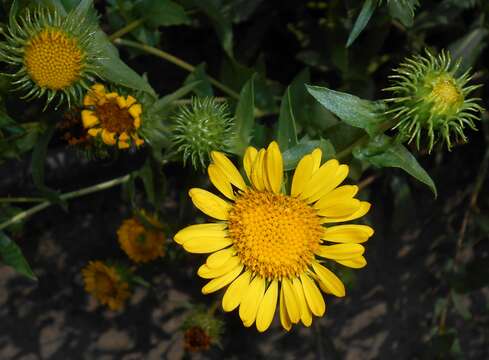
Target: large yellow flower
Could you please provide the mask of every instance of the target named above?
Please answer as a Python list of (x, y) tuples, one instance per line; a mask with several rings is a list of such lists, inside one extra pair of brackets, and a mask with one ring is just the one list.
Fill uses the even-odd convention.
[(163, 256), (165, 252), (164, 241), (165, 243), (165, 234), (160, 230), (155, 229), (162, 226), (157, 220), (146, 215), (145, 216), (148, 222), (156, 228), (153, 229), (147, 228), (135, 217), (124, 220), (117, 232), (119, 242), (122, 249), (128, 256), (132, 260), (137, 263), (142, 263), (151, 261)]
[(85, 286), (85, 290), (96, 298), (100, 303), (108, 306), (112, 310), (118, 310), (122, 308), (126, 300), (130, 295), (129, 286), (128, 282), (123, 280), (118, 273), (116, 268), (112, 266), (108, 266), (100, 261), (90, 261), (88, 265), (82, 270), (82, 274)]
[(131, 141), (136, 147), (141, 145), (145, 142), (138, 136), (137, 131), (141, 125), (142, 107), (133, 96), (129, 96), (125, 97), (115, 92), (111, 92), (107, 93), (103, 84), (95, 84), (84, 98), (83, 105), (87, 108), (81, 111), (83, 126), (88, 129), (88, 134), (93, 137), (101, 136), (103, 142), (108, 145), (117, 145), (119, 149), (124, 149), (129, 148)]
[(298, 164), (292, 179), (290, 195), (286, 194), (283, 178), (283, 159), (277, 143), (272, 142), (266, 150), (249, 147), (244, 155), (244, 167), (250, 186), (246, 183), (238, 170), (224, 154), (217, 152), (211, 154), (212, 162), (207, 169), (212, 184), (229, 200), (223, 199), (203, 189), (193, 188), (189, 193), (194, 205), (206, 214), (221, 221), (188, 226), (177, 233), (173, 239), (191, 253), (212, 253), (198, 271), (198, 275), (206, 279), (212, 279), (201, 289), (204, 294), (211, 293), (229, 285), (222, 300), (222, 306), (225, 311), (231, 311), (239, 307), (239, 315), (245, 326), (250, 327), (254, 322), (259, 331), (265, 331), (272, 322), (278, 302), (281, 325), (287, 330), (300, 321), (308, 327), (312, 322), (312, 315), (321, 316), (325, 313), (325, 302), (319, 288), (326, 293), (341, 297), (345, 296), (345, 289), (341, 280), (322, 264), (328, 259), (351, 268), (360, 268), (366, 265), (362, 243), (373, 235), (373, 229), (364, 225), (330, 225), (360, 218), (370, 210), (370, 204), (354, 198), (358, 190), (358, 186), (348, 185), (338, 186), (347, 178), (348, 166), (339, 164), (337, 160), (330, 160), (321, 165), (322, 150), (317, 149), (302, 158)]

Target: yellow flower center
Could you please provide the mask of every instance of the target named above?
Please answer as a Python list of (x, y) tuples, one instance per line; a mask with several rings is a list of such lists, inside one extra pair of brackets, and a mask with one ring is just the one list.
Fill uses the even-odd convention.
[(71, 38), (61, 30), (57, 29), (47, 29), (42, 31), (32, 38), (26, 45), (24, 59), (28, 73), (32, 79), (38, 86), (56, 90), (64, 89), (72, 85), (80, 76), (82, 67), (83, 55), (75, 39)]
[(452, 79), (446, 78), (439, 78), (435, 80), (432, 86), (431, 96), (435, 104), (435, 108), (439, 111), (444, 111), (448, 109), (462, 101), (463, 101), (463, 96), (457, 86)]
[(129, 114), (128, 108), (121, 108), (114, 99), (110, 99), (110, 100), (100, 105), (100, 104), (95, 107), (95, 113), (101, 124), (101, 127), (111, 132), (120, 134), (124, 132), (130, 132), (135, 130), (134, 123), (134, 119), (130, 113)]
[(293, 276), (297, 275), (304, 271), (314, 258), (314, 254), (320, 244), (320, 238), (323, 232), (320, 222), (315, 210), (299, 199), (280, 194), (265, 192), (249, 191), (244, 193), (236, 199), (235, 204), (229, 215), (228, 231), (236, 249), (244, 265), (261, 276), (269, 279)]

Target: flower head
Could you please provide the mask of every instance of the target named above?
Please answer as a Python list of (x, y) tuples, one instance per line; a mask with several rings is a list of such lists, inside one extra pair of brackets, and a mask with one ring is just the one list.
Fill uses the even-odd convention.
[(95, 84), (85, 96), (82, 103), (85, 107), (81, 114), (84, 128), (88, 129), (88, 134), (93, 137), (100, 137), (105, 144), (111, 146), (117, 145), (119, 149), (128, 149), (132, 143), (137, 147), (141, 146), (145, 141), (138, 136), (137, 132), (141, 125), (143, 108), (132, 95), (126, 97), (116, 92), (107, 92), (103, 84)]
[(190, 159), (194, 168), (200, 167), (205, 168), (211, 151), (221, 151), (225, 149), (233, 134), (231, 125), (233, 121), (226, 103), (218, 103), (215, 99), (210, 97), (202, 98), (193, 98), (190, 105), (181, 107), (174, 118), (175, 124), (173, 133), (174, 145), (176, 149), (183, 157), (184, 164)]
[(162, 226), (155, 218), (145, 215), (144, 214), (145, 219), (152, 228), (146, 227), (136, 216), (125, 220), (120, 227), (117, 232), (119, 243), (122, 249), (128, 256), (132, 260), (137, 263), (142, 263), (151, 261), (163, 256), (165, 252), (165, 248), (164, 245), (166, 238), (163, 232), (158, 229)]
[(312, 315), (321, 316), (325, 313), (325, 303), (319, 288), (329, 294), (341, 297), (345, 296), (345, 288), (340, 279), (323, 264), (329, 260), (351, 268), (360, 268), (366, 265), (363, 243), (373, 234), (373, 229), (364, 225), (330, 225), (360, 218), (370, 210), (370, 204), (354, 198), (358, 190), (358, 186), (348, 185), (339, 186), (345, 179), (348, 173), (348, 166), (339, 164), (337, 160), (330, 160), (321, 165), (321, 150), (317, 149), (300, 160), (293, 176), (290, 193), (286, 194), (283, 178), (283, 159), (277, 143), (273, 142), (265, 149), (247, 148), (244, 158), (244, 167), (248, 180), (247, 184), (237, 169), (223, 153), (211, 152), (212, 162), (208, 168), (209, 180), (228, 200), (223, 199), (205, 190), (196, 188), (190, 190), (189, 194), (195, 206), (204, 213), (218, 220), (212, 223), (192, 225), (179, 231), (173, 239), (191, 253), (212, 253), (198, 271), (198, 275), (210, 281), (201, 289), (204, 294), (211, 293), (228, 285), (222, 301), (224, 311), (231, 311), (239, 307), (239, 314), (245, 326), (250, 327), (254, 322), (259, 331), (265, 331), (273, 320), (278, 301), (281, 324), (287, 330), (300, 321), (308, 327), (312, 322)]
[(90, 261), (88, 265), (82, 270), (83, 279), (85, 286), (85, 291), (89, 293), (97, 299), (100, 303), (108, 306), (112, 310), (118, 310), (122, 308), (125, 302), (130, 295), (129, 287), (129, 283), (122, 278), (115, 266), (109, 266), (100, 261)]
[(182, 328), (184, 332), (184, 349), (190, 352), (203, 352), (209, 349), (213, 344), (219, 344), (224, 325), (222, 321), (214, 316), (211, 312), (207, 311), (203, 308), (198, 307), (198, 308), (191, 312), (187, 317), (183, 323)]
[(479, 119), (482, 108), (477, 104), (478, 99), (468, 97), (470, 93), (479, 87), (478, 85), (466, 86), (471, 79), (468, 71), (457, 77), (458, 63), (452, 63), (449, 54), (444, 52), (436, 57), (427, 51), (426, 56), (419, 55), (406, 60), (395, 72), (391, 77), (393, 85), (385, 90), (392, 91), (393, 97), (387, 100), (389, 107), (387, 114), (394, 117), (397, 122), (396, 126), (402, 139), (408, 139), (408, 143), (415, 139), (419, 149), (422, 136), (426, 132), (428, 139), (428, 151), (432, 151), (434, 144), (438, 141), (444, 141), (450, 150), (453, 135), (458, 140), (465, 142), (467, 141), (464, 131), (465, 126), (475, 129), (474, 121)]
[(28, 99), (39, 98), (46, 95), (47, 105), (57, 97), (59, 104), (66, 100), (69, 104), (75, 101), (80, 102), (83, 90), (88, 88), (90, 83), (97, 74), (97, 68), (96, 61), (99, 56), (99, 51), (95, 46), (94, 37), (96, 26), (93, 14), (89, 13), (82, 13), (78, 8), (66, 15), (61, 15), (58, 10), (40, 7), (33, 11), (26, 9), (23, 15), (17, 18), (13, 17), (5, 35), (5, 41), (0, 43), (0, 60), (11, 64), (15, 72), (10, 74), (15, 89), (26, 93), (23, 97)]

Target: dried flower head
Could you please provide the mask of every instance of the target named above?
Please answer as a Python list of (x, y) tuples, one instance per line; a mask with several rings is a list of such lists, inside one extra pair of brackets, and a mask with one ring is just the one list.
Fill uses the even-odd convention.
[(209, 349), (213, 344), (219, 344), (224, 325), (222, 321), (214, 316), (212, 311), (208, 311), (202, 307), (197, 307), (185, 320), (182, 326), (182, 330), (184, 331), (184, 349), (190, 352), (203, 352)]

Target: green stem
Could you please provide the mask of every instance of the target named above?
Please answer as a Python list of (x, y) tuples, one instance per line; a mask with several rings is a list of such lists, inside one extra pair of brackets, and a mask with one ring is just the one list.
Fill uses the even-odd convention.
[(46, 200), (44, 198), (28, 197), (0, 197), (0, 203), (25, 203), (38, 202), (42, 202)]
[[(195, 66), (194, 66), (171, 54), (159, 49), (144, 44), (129, 40), (121, 39), (115, 39), (114, 44), (135, 48), (161, 58), (174, 64), (192, 73), (195, 69)], [(214, 85), (214, 86), (235, 99), (239, 101), (240, 95), (236, 92), (212, 77), (208, 76), (210, 83)]]
[(110, 35), (108, 40), (113, 41), (119, 38), (132, 31), (144, 23), (144, 19), (143, 18), (132, 21), (128, 24), (122, 28), (118, 30), (111, 35)]
[[(66, 200), (78, 197), (92, 193), (104, 190), (123, 183), (127, 182), (130, 178), (130, 174), (104, 182), (98, 184), (60, 195), (60, 200)], [(0, 231), (11, 225), (24, 220), (35, 214), (40, 211), (52, 205), (52, 203), (48, 201), (45, 201), (24, 211), (17, 214), (8, 220), (0, 224)]]

